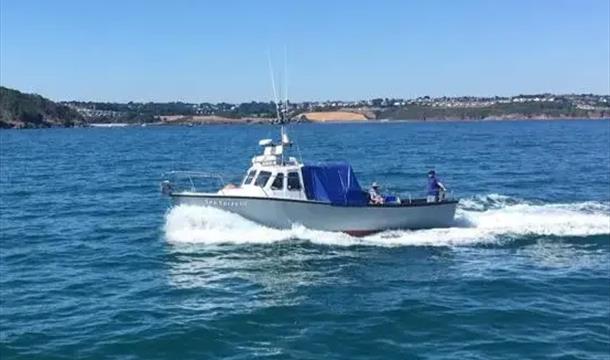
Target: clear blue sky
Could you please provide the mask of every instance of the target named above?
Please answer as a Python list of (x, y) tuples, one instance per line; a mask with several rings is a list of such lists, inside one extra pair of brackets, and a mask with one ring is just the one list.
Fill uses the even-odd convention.
[(99, 1), (62, 1), (0, 0), (0, 84), (28, 92), (36, 92), (55, 100), (236, 102), (272, 99), (267, 59), (270, 48), (277, 71), (283, 68), (285, 45), (288, 53), (289, 96), (293, 101), (336, 99), (353, 100), (377, 97), (397, 97), (477, 95), (515, 95), (521, 93), (610, 93), (610, 0), (454, 1), (317, 1), (195, 1), (180, 0), (164, 1), (109, 0)]

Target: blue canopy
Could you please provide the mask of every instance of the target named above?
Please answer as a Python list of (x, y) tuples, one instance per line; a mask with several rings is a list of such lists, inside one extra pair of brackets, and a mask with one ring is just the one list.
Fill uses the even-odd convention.
[(368, 202), (368, 198), (361, 188), (350, 165), (345, 162), (334, 162), (332, 163), (327, 163), (305, 164), (302, 169), (305, 192), (308, 199), (313, 200), (329, 202), (334, 205), (366, 205)]

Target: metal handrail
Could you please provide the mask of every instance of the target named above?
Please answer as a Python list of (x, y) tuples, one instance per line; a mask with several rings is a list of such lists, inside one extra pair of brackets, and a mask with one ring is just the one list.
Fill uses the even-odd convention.
[(171, 184), (177, 180), (186, 179), (189, 183), (192, 191), (197, 191), (194, 179), (201, 178), (199, 179), (210, 178), (215, 178), (221, 183), (219, 184), (222, 188), (226, 183), (222, 175), (218, 173), (203, 172), (193, 171), (170, 171), (163, 174), (162, 177)]
[(182, 175), (191, 179), (201, 177), (199, 178), (214, 177), (220, 180), (223, 184), (225, 183), (224, 179), (222, 175), (218, 173), (203, 172), (193, 171), (171, 171), (164, 173), (164, 177), (175, 175)]
[[(424, 190), (421, 194), (421, 196), (418, 196), (419, 192), (416, 191), (415, 193), (411, 192), (401, 191), (396, 190), (394, 186), (384, 186), (383, 190), (382, 195), (393, 195), (398, 197), (402, 203), (412, 203), (416, 200), (421, 199), (425, 199), (427, 196), (427, 188), (424, 188)], [(444, 201), (448, 201), (456, 199), (455, 194), (453, 190), (448, 189), (445, 191), (440, 190), (440, 202)]]
[[(456, 199), (455, 194), (453, 190), (448, 190), (446, 191), (441, 191), (440, 194), (438, 202), (448, 201), (452, 201)], [(428, 196), (426, 195), (425, 195), (421, 197), (413, 197), (411, 192), (406, 192), (408, 193), (401, 193), (396, 195), (401, 199), (402, 202), (407, 201), (412, 204), (414, 200), (420, 199), (424, 199)], [(403, 199), (403, 198), (406, 194), (407, 198), (408, 199)]]
[[(391, 191), (391, 194), (396, 194), (396, 195), (402, 202), (407, 201), (409, 202), (407, 203), (412, 203), (414, 199), (422, 198), (426, 198), (427, 194), (427, 192), (424, 192), (424, 193), (421, 197), (413, 196), (412, 192), (400, 192), (392, 193)], [(455, 194), (453, 190), (449, 190), (445, 191), (440, 191), (440, 202), (445, 201), (454, 200), (455, 198)]]

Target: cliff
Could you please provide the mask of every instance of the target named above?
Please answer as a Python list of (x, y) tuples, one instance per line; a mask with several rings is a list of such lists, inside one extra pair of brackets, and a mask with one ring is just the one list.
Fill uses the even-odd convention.
[(0, 128), (24, 128), (61, 127), (67, 127), (77, 125), (83, 123), (83, 118), (78, 112), (67, 106), (56, 103), (39, 95), (33, 94), (28, 94), (4, 87), (0, 87)]

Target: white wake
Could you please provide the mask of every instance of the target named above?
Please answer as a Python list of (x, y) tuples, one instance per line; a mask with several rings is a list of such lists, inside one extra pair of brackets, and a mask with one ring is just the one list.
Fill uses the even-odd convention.
[(298, 225), (288, 230), (279, 230), (262, 226), (236, 215), (213, 208), (181, 205), (173, 208), (166, 214), (165, 231), (167, 240), (173, 243), (202, 243), (207, 244), (230, 243), (269, 243), (294, 239), (306, 240), (319, 244), (336, 245), (419, 246), (443, 246), (466, 245), (481, 243), (496, 243), (504, 239), (528, 235), (549, 236), (566, 236), (581, 237), (593, 235), (610, 235), (610, 205), (597, 202), (586, 202), (567, 204), (538, 204), (495, 194), (461, 200), (457, 213), (454, 227), (448, 228), (410, 231), (406, 230), (387, 231), (362, 238), (353, 237), (346, 234), (311, 230)]

